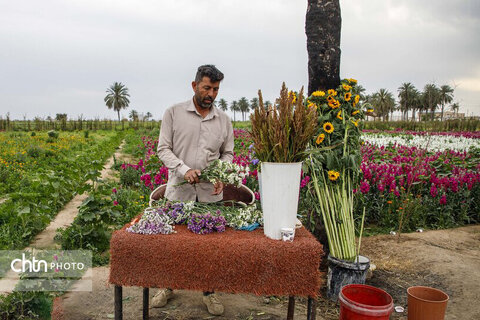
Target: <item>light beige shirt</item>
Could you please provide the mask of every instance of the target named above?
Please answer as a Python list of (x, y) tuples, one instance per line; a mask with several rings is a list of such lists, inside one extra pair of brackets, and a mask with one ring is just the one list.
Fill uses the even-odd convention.
[(181, 201), (188, 201), (213, 202), (222, 200), (224, 194), (212, 195), (214, 188), (212, 183), (203, 182), (192, 185), (188, 183), (181, 186), (174, 186), (185, 181), (184, 176), (189, 169), (197, 169), (202, 170), (211, 162), (217, 159), (230, 162), (233, 158), (234, 141), (232, 124), (227, 114), (213, 106), (208, 115), (204, 118), (197, 112), (192, 98), (191, 100), (174, 105), (166, 110), (163, 116), (157, 150), (159, 158), (169, 170), (169, 179), (165, 193), (165, 197), (170, 200)]

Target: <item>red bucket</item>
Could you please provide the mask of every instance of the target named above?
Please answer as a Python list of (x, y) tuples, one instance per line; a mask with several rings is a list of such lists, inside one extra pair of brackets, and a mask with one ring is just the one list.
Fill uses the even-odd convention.
[(371, 286), (359, 284), (353, 284), (342, 287), (339, 297), (340, 305), (340, 320), (369, 320), (373, 319), (384, 320), (388, 320), (393, 310), (393, 299), (388, 293), (380, 289)]

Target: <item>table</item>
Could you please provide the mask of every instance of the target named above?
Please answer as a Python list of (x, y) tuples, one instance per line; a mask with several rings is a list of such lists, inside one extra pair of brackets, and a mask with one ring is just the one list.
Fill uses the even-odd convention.
[(205, 235), (198, 235), (191, 232), (183, 225), (174, 226), (177, 233), (169, 235), (143, 235), (126, 232), (127, 225), (120, 230), (114, 232), (111, 239), (110, 251), (111, 263), (109, 282), (115, 285), (115, 319), (122, 319), (122, 286), (143, 286), (143, 319), (148, 319), (149, 288), (165, 288), (201, 291), (212, 291), (232, 293), (252, 293), (258, 295), (280, 295), (289, 296), (289, 302), (287, 319), (293, 319), (295, 296), (308, 297), (307, 319), (315, 319), (315, 306), (322, 279), (319, 269), (322, 253), (322, 245), (303, 227), (296, 230), (294, 242), (284, 242), (267, 238), (263, 233), (263, 228), (252, 231), (239, 231), (229, 228), (224, 232)]

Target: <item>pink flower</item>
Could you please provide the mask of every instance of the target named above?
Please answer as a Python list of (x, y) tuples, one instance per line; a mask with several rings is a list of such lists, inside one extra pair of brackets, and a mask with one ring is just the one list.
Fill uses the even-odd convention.
[(443, 194), (440, 199), (440, 203), (441, 205), (445, 205), (447, 202), (446, 196), (447, 195)]
[(113, 191), (111, 192), (116, 194), (117, 193), (117, 189), (115, 188), (114, 188), (111, 190)]
[(361, 182), (360, 187), (360, 191), (364, 194), (368, 193), (370, 189), (370, 186), (368, 182), (364, 180), (364, 181)]
[(114, 206), (117, 206), (119, 204), (118, 201), (115, 200), (113, 203)]
[(254, 192), (255, 198), (256, 200), (260, 200), (260, 196), (259, 192)]
[(438, 191), (435, 185), (433, 183), (430, 190), (431, 197), (432, 196), (434, 198), (438, 195)]

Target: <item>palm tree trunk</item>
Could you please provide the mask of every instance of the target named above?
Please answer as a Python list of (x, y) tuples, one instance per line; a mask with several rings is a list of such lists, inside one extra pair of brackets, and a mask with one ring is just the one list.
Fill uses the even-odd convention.
[(341, 13), (339, 0), (328, 1), (320, 0), (308, 0), (308, 4), (306, 16), (305, 30), (307, 35), (308, 67), (309, 82), (308, 91), (309, 96), (315, 91), (320, 89), (325, 90), (331, 88), (336, 88), (340, 83), (340, 78), (339, 74), (340, 66), (340, 58), (341, 52), (340, 47), (341, 25)]
[(444, 109), (444, 103), (442, 103), (441, 116), (441, 121), (443, 121)]
[(118, 119), (120, 123), (120, 110), (117, 110), (118, 115)]

